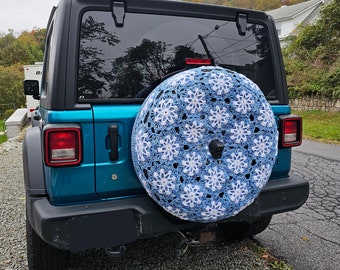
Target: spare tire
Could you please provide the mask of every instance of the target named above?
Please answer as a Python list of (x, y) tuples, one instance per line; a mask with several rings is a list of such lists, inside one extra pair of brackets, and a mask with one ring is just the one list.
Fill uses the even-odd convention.
[(144, 102), (135, 120), (132, 135), (132, 159), (138, 178), (149, 195), (168, 212), (181, 219), (199, 222), (211, 222), (224, 219), (235, 215), (252, 203), (268, 180), (276, 158), (278, 134), (275, 119), (270, 106), (258, 86), (246, 77), (233, 71), (218, 67), (205, 66), (184, 71), (169, 78), (156, 87)]

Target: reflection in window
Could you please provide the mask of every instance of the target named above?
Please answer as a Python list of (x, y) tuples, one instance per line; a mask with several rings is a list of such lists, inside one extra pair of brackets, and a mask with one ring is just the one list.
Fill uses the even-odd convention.
[(257, 83), (264, 93), (273, 95), (274, 87), (272, 62), (266, 30), (262, 25), (248, 24), (246, 36), (240, 36), (234, 22), (167, 16), (139, 14), (126, 14), (124, 28), (116, 28), (110, 12), (90, 11), (83, 15), (80, 39), (79, 71), (78, 80), (78, 100), (121, 98), (145, 98), (149, 92), (165, 78), (186, 68), (185, 58), (210, 58), (214, 64), (234, 70), (245, 75)]

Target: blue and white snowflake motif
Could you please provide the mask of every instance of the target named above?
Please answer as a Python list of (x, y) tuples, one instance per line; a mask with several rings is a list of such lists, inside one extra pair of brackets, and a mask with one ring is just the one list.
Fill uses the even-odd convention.
[(209, 118), (208, 118), (211, 123), (211, 126), (214, 127), (220, 128), (223, 126), (221, 125), (226, 125), (228, 122), (228, 118), (231, 116), (227, 113), (227, 109), (226, 108), (222, 108), (219, 106), (217, 106), (213, 109), (215, 110), (210, 110), (210, 114)]
[(211, 75), (211, 79), (208, 80), (208, 82), (212, 85), (211, 89), (217, 93), (218, 95), (227, 94), (232, 86), (232, 81), (230, 77), (225, 74), (221, 73), (217, 74), (216, 73), (212, 73)]
[(231, 190), (227, 190), (229, 191), (227, 192), (230, 197), (230, 200), (237, 204), (241, 201), (243, 201), (246, 199), (246, 195), (247, 195), (249, 191), (248, 191), (246, 183), (242, 182), (239, 180), (237, 180), (236, 183), (231, 183)]
[(160, 139), (159, 143), (160, 145), (160, 147), (158, 147), (158, 151), (161, 155), (161, 159), (165, 160), (169, 160), (171, 161), (176, 157), (178, 156), (179, 152), (178, 150), (180, 146), (176, 141), (177, 141), (177, 138), (175, 136), (171, 137), (170, 135), (167, 135), (164, 139)]
[(263, 103), (262, 105), (262, 109), (260, 109), (260, 114), (257, 118), (261, 123), (262, 126), (272, 127), (275, 123), (274, 115), (270, 106), (268, 103)]
[(230, 158), (227, 159), (228, 167), (231, 171), (232, 170), (234, 174), (243, 173), (248, 166), (247, 159), (247, 157), (242, 154), (244, 153), (240, 152), (236, 153), (231, 153), (231, 158)]
[(195, 205), (201, 204), (201, 199), (203, 195), (203, 192), (201, 192), (200, 187), (201, 186), (189, 184), (184, 187), (184, 190), (180, 197), (182, 199), (182, 203), (184, 206), (188, 206), (191, 208), (195, 207)]
[(224, 215), (226, 208), (223, 207), (221, 202), (218, 202), (212, 201), (211, 205), (207, 206), (206, 207), (205, 209), (206, 211), (201, 212), (201, 214), (204, 220), (216, 220)]
[(254, 144), (251, 149), (254, 151), (254, 155), (256, 156), (265, 157), (270, 153), (273, 143), (270, 138), (269, 136), (264, 137), (263, 135), (260, 135), (258, 139), (254, 139)]
[(171, 85), (174, 86), (179, 85), (177, 84), (184, 85), (193, 81), (194, 81), (195, 77), (195, 72), (189, 71), (185, 71), (180, 73), (179, 73), (175, 75), (171, 78)]
[(186, 138), (186, 141), (189, 142), (197, 143), (199, 140), (203, 138), (203, 134), (205, 130), (203, 127), (204, 124), (201, 122), (202, 123), (197, 123), (195, 120), (191, 125), (189, 124), (185, 124), (185, 128), (184, 132), (183, 132)]
[(173, 99), (170, 99), (166, 100), (162, 99), (154, 110), (153, 110), (155, 115), (154, 120), (155, 122), (159, 122), (163, 126), (170, 124), (174, 124), (176, 119), (178, 118), (178, 113), (177, 115), (178, 108), (174, 103)]
[(158, 189), (158, 193), (161, 194), (171, 195), (173, 190), (175, 189), (175, 185), (174, 183), (177, 177), (173, 176), (171, 171), (169, 171), (166, 173), (164, 169), (160, 169), (160, 171), (158, 172), (154, 172), (153, 176), (154, 178), (152, 182), (151, 183), (154, 188)]
[(189, 175), (190, 176), (194, 176), (194, 174), (199, 172), (200, 167), (202, 166), (201, 158), (200, 154), (199, 156), (196, 152), (191, 153), (193, 154), (186, 154), (185, 159), (186, 160), (182, 160), (183, 170), (184, 173)]
[(261, 165), (261, 167), (255, 169), (255, 173), (253, 177), (254, 182), (256, 187), (261, 188), (265, 185), (268, 180), (271, 173), (270, 165), (268, 164), (264, 165)]
[(252, 98), (252, 94), (245, 91), (242, 91), (240, 95), (238, 93), (236, 96), (236, 101), (233, 101), (233, 105), (235, 105), (236, 109), (234, 109), (238, 112), (241, 112), (242, 114), (246, 114), (247, 112), (252, 110), (252, 107), (254, 103), (254, 101)]
[(136, 150), (137, 157), (139, 161), (144, 161), (146, 160), (145, 157), (149, 157), (150, 156), (150, 152), (149, 150), (151, 146), (151, 144), (149, 141), (148, 133), (145, 133), (141, 130), (139, 130), (136, 137), (135, 152)]
[(205, 175), (204, 178), (205, 181), (206, 179), (205, 186), (213, 191), (220, 190), (222, 187), (222, 183), (225, 183), (224, 173), (223, 171), (219, 171), (217, 167), (215, 167), (213, 168), (208, 170), (209, 175)]
[(168, 206), (167, 208), (166, 206), (166, 210), (173, 215), (179, 218), (183, 219), (187, 219), (187, 213), (183, 212), (181, 209), (177, 208), (173, 208), (172, 206)]
[(248, 137), (251, 133), (249, 129), (250, 125), (248, 124), (246, 125), (244, 121), (241, 121), (240, 124), (236, 123), (235, 124), (233, 129), (229, 129), (232, 134), (230, 137), (230, 139), (235, 140), (236, 143), (246, 142), (247, 140), (247, 135)]
[(155, 96), (156, 92), (154, 91), (150, 93), (147, 99), (146, 99), (141, 107), (139, 114), (140, 115), (145, 115), (148, 111), (150, 106), (153, 102), (154, 101), (153, 97)]
[(205, 97), (205, 93), (199, 89), (197, 88), (196, 87), (193, 91), (189, 90), (187, 94), (187, 97), (184, 98), (184, 100), (187, 104), (186, 109), (192, 113), (198, 112), (202, 111), (202, 107), (206, 104)]

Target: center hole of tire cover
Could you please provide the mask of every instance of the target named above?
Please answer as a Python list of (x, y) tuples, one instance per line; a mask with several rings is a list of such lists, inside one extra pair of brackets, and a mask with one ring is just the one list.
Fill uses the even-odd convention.
[(222, 153), (224, 149), (224, 143), (216, 139), (214, 140), (212, 140), (209, 144), (209, 150), (211, 154), (214, 159), (220, 159), (222, 157)]

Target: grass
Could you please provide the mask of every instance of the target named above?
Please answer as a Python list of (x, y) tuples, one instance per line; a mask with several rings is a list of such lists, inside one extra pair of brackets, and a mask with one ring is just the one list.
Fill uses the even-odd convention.
[(0, 121), (0, 144), (6, 141), (7, 141), (7, 136), (5, 135), (1, 135), (1, 132), (3, 132), (5, 128), (4, 122), (1, 120)]
[(7, 136), (5, 135), (0, 135), (0, 144), (7, 141)]
[(340, 112), (334, 112), (334, 113), (319, 111), (294, 111), (293, 113), (298, 115), (303, 118), (303, 138), (323, 142), (335, 144), (340, 144)]

